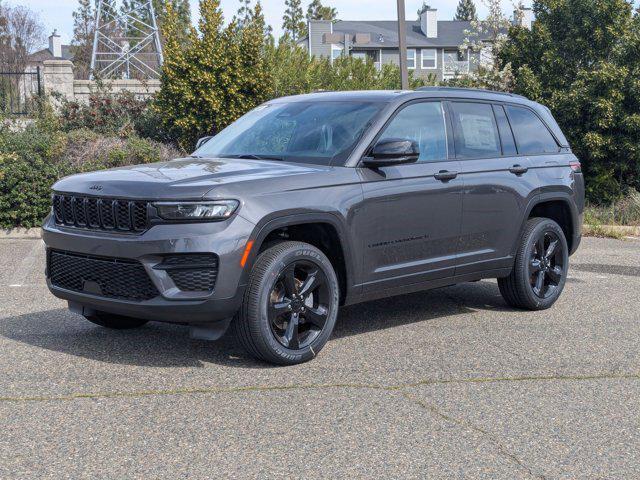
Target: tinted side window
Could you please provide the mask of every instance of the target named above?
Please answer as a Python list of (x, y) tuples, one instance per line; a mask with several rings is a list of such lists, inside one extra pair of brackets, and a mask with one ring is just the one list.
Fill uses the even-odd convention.
[(451, 107), (457, 158), (501, 157), (500, 139), (493, 111), (491, 104), (472, 103), (452, 102)]
[(502, 146), (502, 153), (507, 156), (516, 154), (517, 152), (515, 143), (512, 131), (503, 108), (501, 105), (494, 105), (494, 110), (499, 130)]
[(560, 150), (555, 140), (547, 128), (537, 116), (531, 111), (523, 107), (506, 106), (507, 111), (515, 137), (519, 154), (557, 153)]
[(379, 140), (391, 138), (400, 138), (414, 140), (418, 144), (420, 151), (419, 162), (447, 160), (447, 143), (442, 102), (424, 102), (411, 104), (400, 111), (383, 132)]

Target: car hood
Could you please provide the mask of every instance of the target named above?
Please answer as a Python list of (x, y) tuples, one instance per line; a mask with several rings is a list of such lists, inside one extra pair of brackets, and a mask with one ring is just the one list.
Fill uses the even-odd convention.
[[(330, 170), (330, 167), (274, 161), (209, 158), (184, 158), (167, 162), (124, 167), (70, 176), (58, 181), (52, 188), (57, 192), (84, 194), (96, 196), (147, 199), (199, 199), (211, 192), (211, 197), (215, 197), (216, 187), (237, 183), (252, 182), (287, 177), (304, 176)], [(273, 188), (281, 188), (278, 184)], [(293, 186), (290, 180), (289, 185)]]

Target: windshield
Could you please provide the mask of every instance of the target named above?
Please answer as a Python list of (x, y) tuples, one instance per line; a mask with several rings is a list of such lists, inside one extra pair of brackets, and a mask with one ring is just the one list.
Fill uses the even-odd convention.
[(193, 156), (232, 158), (244, 158), (276, 160), (326, 165), (343, 165), (359, 139), (382, 107), (382, 103), (343, 101), (345, 102), (299, 102), (266, 104), (254, 109), (223, 130), (195, 151)]

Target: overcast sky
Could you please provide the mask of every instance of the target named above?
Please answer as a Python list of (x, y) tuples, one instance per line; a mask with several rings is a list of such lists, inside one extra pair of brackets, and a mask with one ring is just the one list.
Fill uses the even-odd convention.
[[(63, 43), (67, 43), (71, 40), (73, 25), (72, 13), (77, 7), (78, 0), (3, 0), (5, 4), (20, 4), (25, 5), (38, 13), (47, 30), (47, 37), (55, 28), (62, 35)], [(396, 0), (323, 0), (323, 4), (337, 8), (340, 19), (349, 20), (386, 20), (394, 19), (396, 14)], [(284, 12), (284, 0), (262, 0), (267, 23), (273, 27), (275, 33), (277, 37), (281, 32), (282, 17)], [(431, 0), (427, 2), (434, 8), (438, 9), (440, 18), (449, 20), (453, 17), (458, 0)], [(236, 12), (239, 5), (239, 0), (222, 0), (221, 3), (225, 18), (230, 19)], [(422, 4), (422, 0), (406, 0), (407, 19), (414, 18), (418, 8)], [(197, 18), (198, 0), (190, 0), (194, 19)], [(487, 13), (482, 4), (482, 0), (475, 0), (481, 17)], [(503, 0), (504, 12), (511, 12), (513, 8), (510, 0)], [(302, 0), (305, 11), (309, 0)], [(531, 1), (526, 1), (527, 6)]]

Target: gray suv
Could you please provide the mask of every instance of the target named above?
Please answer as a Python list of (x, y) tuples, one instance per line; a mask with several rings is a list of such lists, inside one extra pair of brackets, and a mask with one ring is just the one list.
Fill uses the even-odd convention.
[(54, 184), (52, 214), (44, 221), (48, 285), (53, 294), (68, 301), (71, 310), (104, 327), (123, 329), (138, 327), (151, 320), (189, 325), (197, 338), (217, 339), (232, 323), (241, 342), (252, 356), (274, 363), (291, 364), (307, 361), (319, 353), (334, 329), (339, 306), (487, 278), (496, 278), (505, 302), (514, 307), (536, 310), (548, 308), (557, 300), (565, 285), (570, 257), (580, 243), (585, 189), (580, 165), (548, 108), (516, 95), (466, 89), (428, 88), (415, 91), (326, 92), (272, 100), (254, 109), (215, 136), (201, 140), (195, 153), (188, 158), (71, 176)]

